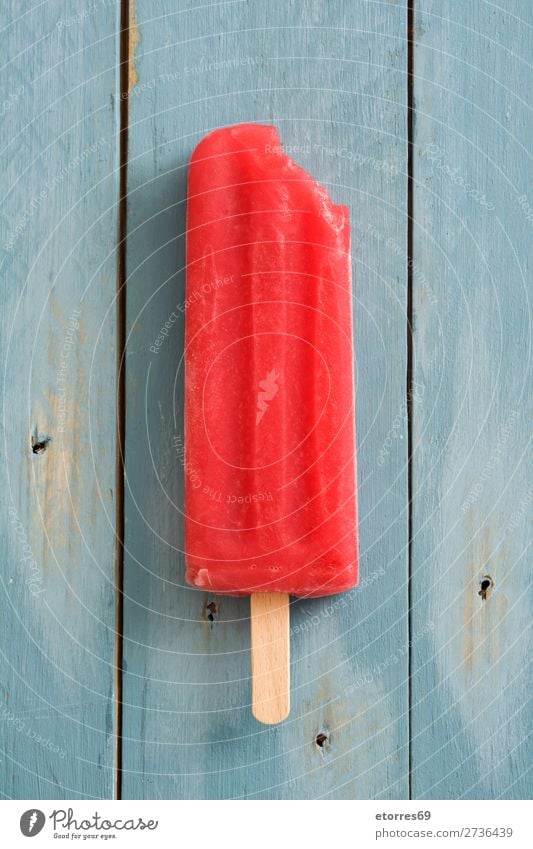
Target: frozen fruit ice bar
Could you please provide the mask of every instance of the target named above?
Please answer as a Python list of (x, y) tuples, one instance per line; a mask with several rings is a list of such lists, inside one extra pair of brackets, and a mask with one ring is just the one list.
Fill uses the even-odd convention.
[(284, 153), (276, 128), (245, 123), (209, 133), (197, 146), (191, 159), (188, 183), (185, 370), (185, 510), (187, 581), (196, 587), (231, 595), (278, 591), (301, 596), (319, 596), (343, 591), (356, 585), (358, 573), (351, 263), (348, 208), (333, 204), (327, 191)]

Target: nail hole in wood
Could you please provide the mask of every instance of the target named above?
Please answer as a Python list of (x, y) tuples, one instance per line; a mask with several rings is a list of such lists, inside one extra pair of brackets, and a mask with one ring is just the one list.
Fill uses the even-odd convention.
[(316, 735), (315, 740), (316, 745), (321, 749), (325, 748), (328, 742), (328, 737), (325, 733), (320, 733)]
[(205, 611), (206, 619), (211, 624), (215, 622), (218, 612), (218, 608), (217, 604), (213, 601), (206, 603)]
[(43, 454), (47, 449), (48, 445), (51, 441), (50, 437), (47, 437), (40, 439), (32, 436), (31, 442), (32, 450), (33, 454)]
[(487, 601), (491, 594), (494, 586), (494, 582), (490, 575), (485, 575), (482, 579), (480, 583), (480, 588), (477, 594), (481, 597), (482, 601)]

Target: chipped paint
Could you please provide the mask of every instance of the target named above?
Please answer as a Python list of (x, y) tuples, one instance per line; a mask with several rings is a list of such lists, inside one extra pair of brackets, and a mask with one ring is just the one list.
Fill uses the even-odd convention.
[(128, 94), (138, 82), (138, 75), (135, 62), (135, 55), (140, 36), (136, 17), (134, 0), (129, 0), (129, 28), (128, 55)]

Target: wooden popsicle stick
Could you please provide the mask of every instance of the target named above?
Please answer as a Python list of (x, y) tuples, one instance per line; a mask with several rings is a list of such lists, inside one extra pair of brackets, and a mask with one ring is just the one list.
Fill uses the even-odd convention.
[(290, 647), (289, 624), (289, 596), (285, 593), (252, 593), (251, 598), (251, 653), (252, 675), (252, 713), (257, 720), (266, 724), (276, 724), (287, 718), (290, 708)]

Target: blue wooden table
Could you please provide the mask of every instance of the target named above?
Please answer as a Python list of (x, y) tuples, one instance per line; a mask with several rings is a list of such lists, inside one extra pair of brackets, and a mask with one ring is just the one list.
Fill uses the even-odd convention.
[[(531, 471), (531, 288), (533, 207), (531, 129), (533, 7), (528, 1), (336, 0), (118, 1), (4, 0), (0, 23), (2, 49), (2, 212), (0, 218), (3, 485), (1, 491), (0, 790), (4, 798), (518, 798), (531, 796), (529, 629), (531, 621), (529, 535), (533, 490)], [(361, 582), (352, 593), (291, 604), (293, 705), (289, 719), (278, 727), (261, 726), (250, 716), (249, 601), (212, 596), (184, 586), (183, 517), (182, 312), (154, 353), (154, 341), (184, 298), (186, 167), (194, 146), (211, 128), (243, 121), (275, 123), (290, 154), (352, 211), (354, 261)]]

